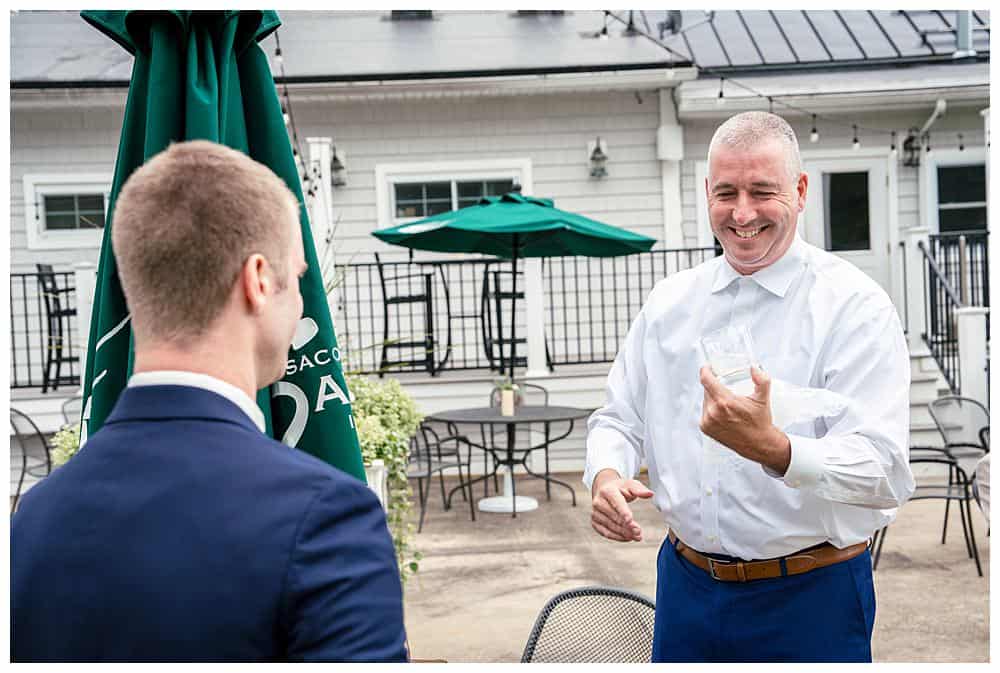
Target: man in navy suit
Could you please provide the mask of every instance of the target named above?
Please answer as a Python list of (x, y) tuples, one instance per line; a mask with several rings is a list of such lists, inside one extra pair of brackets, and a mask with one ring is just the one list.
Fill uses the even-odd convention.
[(281, 444), (264, 435), (264, 416), (253, 400), (256, 391), (280, 379), (302, 305), (298, 280), (306, 269), (295, 197), (270, 169), (229, 148), (200, 141), (174, 144), (138, 169), (125, 184), (115, 210), (112, 232), (114, 250), (134, 332), (134, 373), (111, 415), (74, 458), (37, 485), (22, 499), (11, 530), (12, 658), (17, 661), (232, 661), (265, 660), (406, 661), (401, 587), (392, 543), (378, 499), (364, 484), (309, 455)]

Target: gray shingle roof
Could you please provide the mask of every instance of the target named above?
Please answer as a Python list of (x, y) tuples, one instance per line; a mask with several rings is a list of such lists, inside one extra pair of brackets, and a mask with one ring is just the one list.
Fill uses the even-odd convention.
[[(661, 39), (676, 55), (640, 35), (625, 36), (623, 23), (611, 20), (608, 40), (594, 38), (605, 22), (601, 11), (572, 11), (559, 15), (520, 16), (514, 11), (438, 11), (430, 21), (391, 21), (386, 11), (281, 11), (281, 36), (286, 72), (291, 81), (416, 78), (660, 67), (671, 62), (692, 61), (701, 68), (719, 72), (918, 61), (948, 60), (955, 47), (955, 11), (699, 11), (680, 11), (681, 33), (660, 30), (668, 11), (634, 11), (636, 27)], [(83, 21), (75, 11), (20, 11), (11, 16), (11, 81), (14, 88), (35, 86), (125, 85), (130, 77), (132, 58), (126, 51)], [(974, 46), (983, 58), (989, 51), (988, 12), (974, 12)], [(261, 45), (273, 54), (274, 36), (269, 36)], [(625, 21), (627, 10), (614, 12)]]

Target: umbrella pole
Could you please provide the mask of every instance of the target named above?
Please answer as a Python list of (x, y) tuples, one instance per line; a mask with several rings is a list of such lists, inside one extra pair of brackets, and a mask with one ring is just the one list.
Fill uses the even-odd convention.
[(516, 354), (516, 331), (515, 327), (516, 323), (517, 276), (518, 242), (518, 235), (514, 233), (513, 238), (512, 265), (512, 300), (511, 335), (510, 362), (509, 376), (512, 383), (514, 382)]

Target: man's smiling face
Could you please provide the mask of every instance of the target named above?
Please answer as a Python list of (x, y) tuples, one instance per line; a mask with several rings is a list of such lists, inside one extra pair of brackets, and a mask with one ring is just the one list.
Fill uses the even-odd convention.
[(782, 143), (777, 140), (764, 140), (749, 149), (739, 149), (720, 144), (713, 148), (706, 185), (709, 215), (712, 230), (724, 249), (726, 257), (735, 270), (745, 275), (767, 267), (782, 257), (794, 241), (798, 214), (805, 207), (808, 178), (804, 172), (794, 177), (790, 175), (788, 160)]

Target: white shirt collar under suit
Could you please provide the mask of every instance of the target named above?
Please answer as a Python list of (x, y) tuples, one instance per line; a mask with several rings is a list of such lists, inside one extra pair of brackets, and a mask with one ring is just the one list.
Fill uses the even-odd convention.
[(195, 387), (213, 392), (236, 404), (254, 423), (264, 433), (266, 427), (263, 413), (253, 400), (242, 390), (231, 384), (209, 375), (187, 371), (166, 371), (162, 370), (136, 373), (131, 376), (128, 383), (129, 387), (160, 385), (171, 385)]

